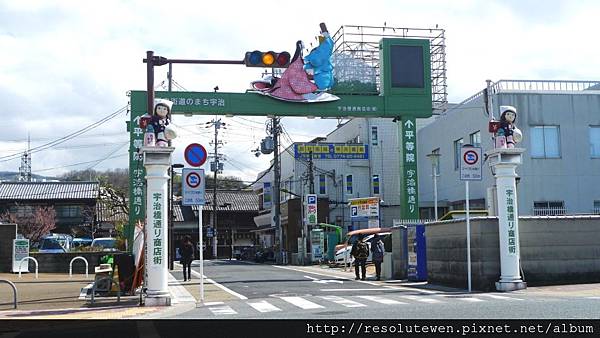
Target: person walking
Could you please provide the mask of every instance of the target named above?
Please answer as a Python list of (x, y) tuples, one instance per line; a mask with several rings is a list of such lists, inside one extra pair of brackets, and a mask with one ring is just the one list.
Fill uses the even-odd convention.
[[(356, 243), (353, 246), (350, 253), (354, 257), (355, 269), (356, 280), (366, 280), (366, 261), (368, 257), (369, 253), (368, 244), (364, 240), (364, 234), (360, 234)], [(362, 273), (362, 278), (359, 273), (359, 268)]]
[(379, 234), (375, 234), (371, 241), (371, 246), (372, 260), (375, 266), (376, 274), (376, 280), (379, 281), (381, 277), (381, 267), (383, 260), (385, 250), (383, 242)]
[(191, 236), (187, 235), (184, 238), (181, 251), (181, 261), (180, 261), (183, 266), (183, 271), (184, 281), (191, 280), (191, 264), (193, 260), (194, 256), (194, 246), (191, 240)]

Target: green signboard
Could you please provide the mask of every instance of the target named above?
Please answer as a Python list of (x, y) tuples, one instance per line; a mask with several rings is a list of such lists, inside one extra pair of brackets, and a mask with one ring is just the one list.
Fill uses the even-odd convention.
[[(264, 116), (334, 117), (397, 118), (399, 122), (401, 157), (401, 196), (402, 206), (400, 218), (418, 218), (418, 200), (416, 149), (416, 118), (429, 118), (432, 114), (431, 67), (429, 41), (420, 39), (385, 38), (380, 41), (380, 90), (378, 94), (368, 93), (349, 95), (337, 95), (338, 100), (325, 102), (286, 102), (252, 92), (241, 93), (209, 92), (155, 92), (155, 97), (173, 101), (172, 114)], [(130, 99), (131, 113), (128, 129), (130, 133), (130, 205), (129, 226), (126, 231), (131, 244), (133, 240), (133, 230), (137, 222), (145, 222), (145, 172), (139, 150), (143, 143), (144, 130), (139, 127), (139, 118), (146, 113), (147, 95), (145, 91), (131, 91)]]

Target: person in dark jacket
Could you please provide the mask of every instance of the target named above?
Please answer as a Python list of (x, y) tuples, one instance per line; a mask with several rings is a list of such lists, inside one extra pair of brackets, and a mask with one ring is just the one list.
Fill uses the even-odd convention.
[[(364, 240), (364, 234), (360, 234), (358, 239), (352, 247), (350, 254), (354, 257), (355, 269), (356, 280), (366, 280), (366, 261), (368, 257), (369, 253), (368, 245)], [(362, 278), (359, 273), (359, 268), (362, 273)]]
[(186, 235), (184, 239), (182, 244), (181, 255), (181, 261), (180, 261), (183, 266), (183, 271), (184, 281), (191, 280), (191, 263), (194, 257), (194, 245), (191, 240), (191, 236)]
[(375, 266), (376, 274), (376, 280), (380, 281), (381, 275), (381, 267), (383, 260), (385, 248), (384, 250), (384, 244), (379, 234), (375, 234), (371, 240), (371, 244), (372, 260)]

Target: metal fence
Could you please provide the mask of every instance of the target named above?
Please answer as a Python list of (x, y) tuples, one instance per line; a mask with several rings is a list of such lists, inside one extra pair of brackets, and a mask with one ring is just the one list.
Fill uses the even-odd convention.
[(566, 215), (567, 213), (567, 209), (563, 207), (548, 207), (546, 208), (533, 208), (533, 215), (536, 216), (557, 216)]

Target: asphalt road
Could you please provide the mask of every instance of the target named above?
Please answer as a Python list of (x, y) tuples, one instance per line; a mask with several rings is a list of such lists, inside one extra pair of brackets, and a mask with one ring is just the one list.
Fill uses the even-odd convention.
[(236, 294), (234, 300), (210, 303), (179, 315), (177, 318), (261, 319), (448, 319), (600, 319), (600, 285), (590, 292), (589, 288), (584, 292), (543, 292), (538, 289), (530, 289), (507, 293), (469, 293), (461, 291), (437, 291), (369, 281), (359, 281), (327, 275), (327, 271), (312, 272), (302, 271), (298, 267), (255, 264), (239, 261), (218, 260), (205, 262), (204, 273), (208, 277)]

